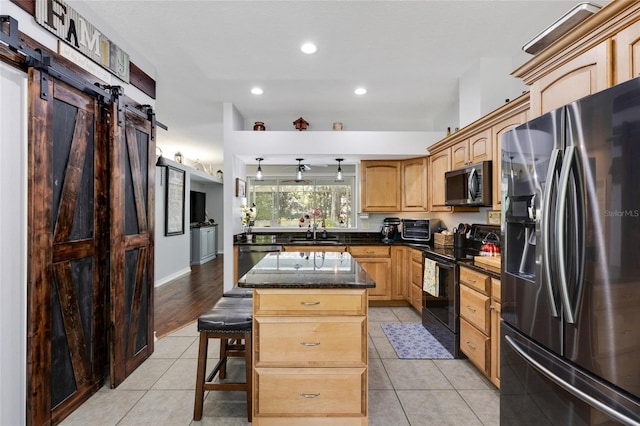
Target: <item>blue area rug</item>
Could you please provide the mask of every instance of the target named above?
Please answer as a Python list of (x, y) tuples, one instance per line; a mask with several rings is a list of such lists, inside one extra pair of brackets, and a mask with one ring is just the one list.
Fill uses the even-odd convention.
[(404, 359), (453, 359), (453, 356), (425, 329), (421, 323), (386, 323), (381, 326), (399, 358)]

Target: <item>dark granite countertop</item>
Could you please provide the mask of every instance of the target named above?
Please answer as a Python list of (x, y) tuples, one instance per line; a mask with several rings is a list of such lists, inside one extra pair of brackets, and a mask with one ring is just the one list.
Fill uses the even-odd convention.
[(311, 252), (307, 253), (293, 252), (283, 252), (281, 253), (271, 253), (266, 256), (238, 281), (238, 286), (246, 288), (303, 288), (314, 289), (327, 288), (336, 289), (341, 288), (362, 289), (375, 287), (375, 283), (371, 278), (352, 257), (348, 252)]

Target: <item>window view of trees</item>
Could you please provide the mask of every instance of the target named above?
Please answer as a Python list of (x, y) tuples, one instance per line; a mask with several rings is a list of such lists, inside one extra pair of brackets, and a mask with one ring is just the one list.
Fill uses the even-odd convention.
[(339, 182), (326, 178), (308, 179), (301, 182), (293, 182), (289, 179), (285, 180), (274, 179), (259, 181), (249, 180), (248, 203), (255, 203), (257, 212), (255, 222), (256, 227), (300, 227), (304, 228), (317, 226), (318, 228), (347, 227), (353, 227), (352, 191), (353, 179), (347, 179), (343, 182)]

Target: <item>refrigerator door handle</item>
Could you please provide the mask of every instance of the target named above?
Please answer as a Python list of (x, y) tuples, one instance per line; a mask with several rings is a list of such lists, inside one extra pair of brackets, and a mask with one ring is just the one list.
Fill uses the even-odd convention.
[(556, 232), (558, 244), (558, 270), (560, 294), (561, 299), (565, 312), (565, 318), (568, 323), (575, 323), (575, 318), (572, 311), (568, 289), (566, 265), (563, 257), (566, 253), (565, 228), (566, 214), (566, 202), (569, 190), (569, 181), (571, 174), (571, 170), (576, 150), (575, 146), (568, 146), (565, 150), (565, 158), (560, 175), (559, 189), (556, 207)]
[(550, 264), (554, 257), (551, 252), (552, 246), (550, 243), (550, 237), (552, 230), (550, 229), (551, 203), (553, 191), (556, 184), (556, 177), (558, 165), (562, 158), (560, 149), (554, 149), (552, 152), (546, 179), (546, 188), (544, 196), (541, 226), (542, 224), (542, 232), (543, 272), (552, 316), (557, 318), (559, 315), (557, 305), (554, 295), (552, 284), (552, 280)]
[(587, 404), (605, 413), (611, 417), (624, 424), (637, 425), (637, 421), (613, 409), (607, 405), (589, 395), (566, 381), (558, 377), (522, 349), (518, 343), (513, 340), (510, 336), (506, 335), (504, 338), (505, 342), (521, 357), (530, 365), (547, 378), (566, 391), (570, 393)]

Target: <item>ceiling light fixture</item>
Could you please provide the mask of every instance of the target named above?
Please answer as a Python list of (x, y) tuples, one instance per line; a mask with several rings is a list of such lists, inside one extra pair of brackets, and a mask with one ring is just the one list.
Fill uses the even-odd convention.
[(304, 43), (300, 48), (303, 53), (308, 54), (314, 54), (317, 50), (317, 48), (315, 44), (311, 43)]
[(338, 163), (338, 167), (335, 180), (338, 182), (343, 182), (344, 180), (341, 167), (341, 162), (345, 160), (342, 158), (337, 158), (336, 160)]
[(363, 95), (367, 93), (367, 91), (366, 89), (362, 87), (359, 87), (355, 89), (354, 92), (356, 95)]
[(262, 158), (256, 158), (256, 161), (258, 161), (258, 166), (255, 177), (255, 180), (260, 181), (264, 180), (263, 179), (263, 174), (260, 163), (265, 159)]
[(164, 157), (163, 156), (163, 152), (161, 148), (157, 146), (156, 147), (156, 151), (160, 151), (160, 154), (158, 158), (157, 157), (156, 167), (163, 167), (167, 166), (167, 163)]
[(303, 158), (296, 158), (296, 159), (298, 162), (296, 177), (296, 182), (299, 182), (303, 180), (303, 171), (304, 167), (302, 166), (301, 161), (303, 161)]
[(258, 87), (255, 87), (251, 89), (251, 93), (255, 95), (260, 95), (264, 93), (262, 89)]

